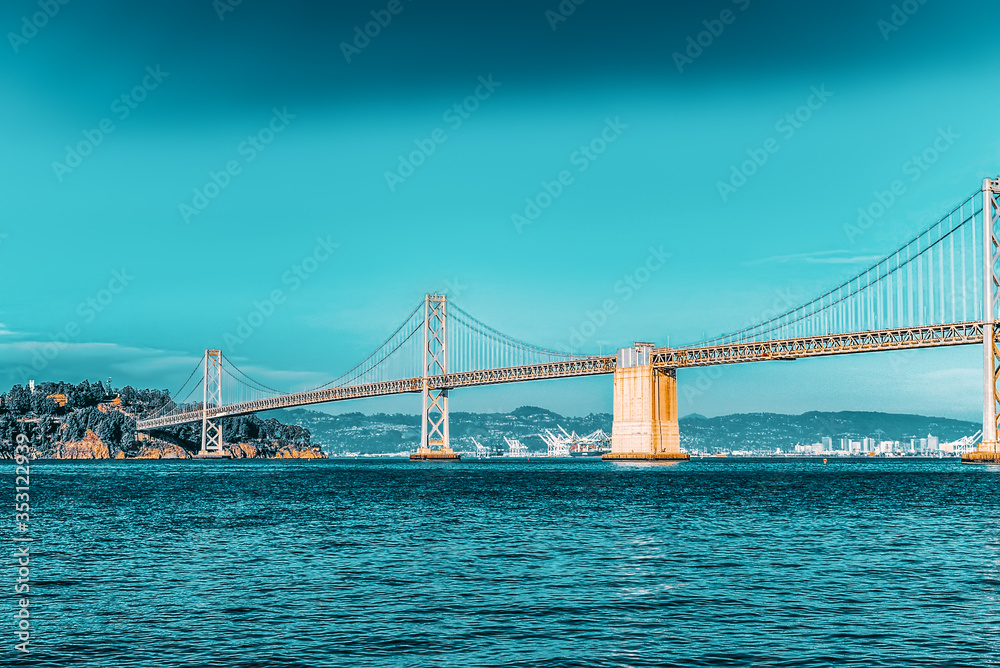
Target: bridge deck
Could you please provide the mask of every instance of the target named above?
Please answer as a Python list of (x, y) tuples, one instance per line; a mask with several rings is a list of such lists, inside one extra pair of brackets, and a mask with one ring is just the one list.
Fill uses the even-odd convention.
[[(264, 399), (172, 415), (137, 421), (136, 429), (140, 431), (176, 425), (201, 420), (206, 416), (210, 419), (240, 415), (280, 408), (287, 408), (359, 398), (421, 392), (423, 388), (423, 377), (387, 381), (344, 387), (337, 387), (285, 395)], [(616, 358), (612, 356), (601, 356), (565, 361), (540, 363), (521, 366), (453, 373), (428, 377), (428, 383), (431, 389), (449, 389), (525, 381), (584, 376), (613, 373), (616, 365)]]
[(927, 326), (775, 340), (762, 342), (732, 343), (681, 349), (657, 348), (652, 351), (652, 365), (665, 368), (677, 368), (776, 360), (791, 360), (801, 358), (855, 353), (899, 350), (958, 345), (981, 344), (983, 340), (983, 325), (980, 321), (952, 324)]
[[(777, 340), (762, 342), (732, 343), (690, 348), (657, 348), (652, 351), (651, 364), (661, 368), (678, 368), (802, 358), (854, 353), (885, 351), (983, 343), (983, 326), (981, 322), (961, 323)], [(422, 392), (424, 379), (418, 377), (290, 394), (247, 402), (137, 421), (136, 430), (148, 430), (197, 421), (245, 414), (281, 408), (287, 408), (359, 398)], [(448, 389), (527, 381), (614, 373), (616, 356), (599, 356), (565, 361), (436, 375), (428, 378), (430, 389)]]

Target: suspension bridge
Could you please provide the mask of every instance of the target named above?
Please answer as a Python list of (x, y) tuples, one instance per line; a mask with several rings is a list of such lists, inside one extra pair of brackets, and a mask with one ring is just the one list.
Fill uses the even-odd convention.
[(996, 267), (1000, 254), (997, 229), (1000, 180), (985, 179), (980, 188), (904, 244), (857, 275), (805, 303), (768, 320), (709, 340), (676, 348), (637, 342), (613, 355), (580, 355), (539, 347), (504, 334), (447, 301), (445, 295), (427, 294), (389, 337), (354, 368), (318, 387), (302, 392), (277, 391), (243, 372), (219, 350), (208, 349), (182, 387), (160, 411), (137, 422), (138, 431), (153, 431), (193, 422), (201, 422), (201, 456), (225, 456), (221, 419), (255, 412), (361, 398), (410, 393), (423, 395), (421, 440), (413, 459), (457, 459), (450, 446), (448, 411), (449, 392), (461, 388), (515, 382), (605, 374), (614, 374), (614, 414), (610, 460), (682, 460), (688, 457), (680, 448), (677, 416), (676, 371), (681, 368), (845, 354), (962, 345), (982, 345), (984, 362), (982, 443), (962, 461), (1000, 463), (997, 442), (1000, 360), (995, 324), (1000, 290)]

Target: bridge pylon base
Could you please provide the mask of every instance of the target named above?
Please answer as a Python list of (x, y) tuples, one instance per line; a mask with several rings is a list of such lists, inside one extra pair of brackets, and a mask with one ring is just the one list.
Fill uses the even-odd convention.
[(964, 454), (961, 458), (961, 463), (966, 464), (1000, 465), (1000, 445), (996, 442), (983, 442), (974, 450)]
[(612, 431), (612, 451), (602, 456), (603, 461), (687, 461), (691, 457), (680, 449), (677, 409), (676, 372), (672, 369), (659, 369), (652, 366), (650, 358), (651, 344), (636, 343), (634, 347), (620, 350), (614, 375), (614, 413)]
[(651, 453), (651, 454), (632, 452), (622, 453), (615, 453), (607, 453), (602, 456), (602, 461), (625, 462), (669, 462), (690, 461), (690, 455), (684, 452), (672, 453)]
[(433, 449), (429, 447), (421, 447), (415, 452), (409, 455), (410, 461), (458, 461), (462, 457), (451, 448), (442, 444), (438, 449)]
[(191, 458), (200, 460), (217, 459), (230, 459), (232, 458), (229, 452), (225, 451), (217, 452), (201, 451)]

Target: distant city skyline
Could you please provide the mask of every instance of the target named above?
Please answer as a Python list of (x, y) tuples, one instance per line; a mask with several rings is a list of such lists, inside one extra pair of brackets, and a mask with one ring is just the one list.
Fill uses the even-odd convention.
[[(116, 384), (176, 390), (204, 350), (231, 342), (226, 354), (278, 388), (299, 389), (324, 382), (353, 366), (393, 330), (425, 292), (444, 292), (464, 309), (512, 336), (543, 346), (609, 353), (640, 339), (673, 346), (732, 330), (805, 301), (889, 252), (999, 172), (999, 158), (991, 43), (967, 36), (968, 17), (981, 7), (970, 2), (921, 5), (903, 21), (890, 3), (699, 2), (636, 8), (584, 3), (567, 15), (552, 6), (518, 1), (497, 6), (399, 4), (396, 14), (383, 3), (209, 3), (69, 3), (37, 26), (38, 1), (17, 0), (0, 10), (5, 160), (0, 166), (7, 214), (0, 226), (0, 387), (35, 381), (115, 379)], [(969, 347), (679, 371), (680, 414), (870, 409), (980, 420), (982, 351)], [(611, 411), (611, 378), (600, 377), (455, 391), (451, 410), (490, 411), (534, 404), (573, 415)], [(330, 404), (327, 411), (418, 412), (420, 398), (408, 396)], [(875, 207), (898, 180), (902, 188), (883, 209)]]

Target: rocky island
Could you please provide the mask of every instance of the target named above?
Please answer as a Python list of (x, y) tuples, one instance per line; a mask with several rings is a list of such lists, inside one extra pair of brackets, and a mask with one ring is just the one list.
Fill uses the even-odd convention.
[[(0, 394), (0, 458), (11, 458), (18, 435), (27, 436), (32, 459), (181, 459), (194, 457), (200, 447), (200, 424), (193, 423), (147, 433), (135, 432), (136, 420), (156, 413), (173, 404), (166, 390), (125, 388), (115, 391), (109, 383), (83, 381), (75, 385), (65, 382), (30, 383), (26, 386), (16, 385), (8, 392)], [(309, 430), (296, 425), (284, 424), (273, 418), (263, 420), (252, 414), (222, 419), (226, 449), (232, 458), (325, 458), (323, 451), (311, 443)]]

